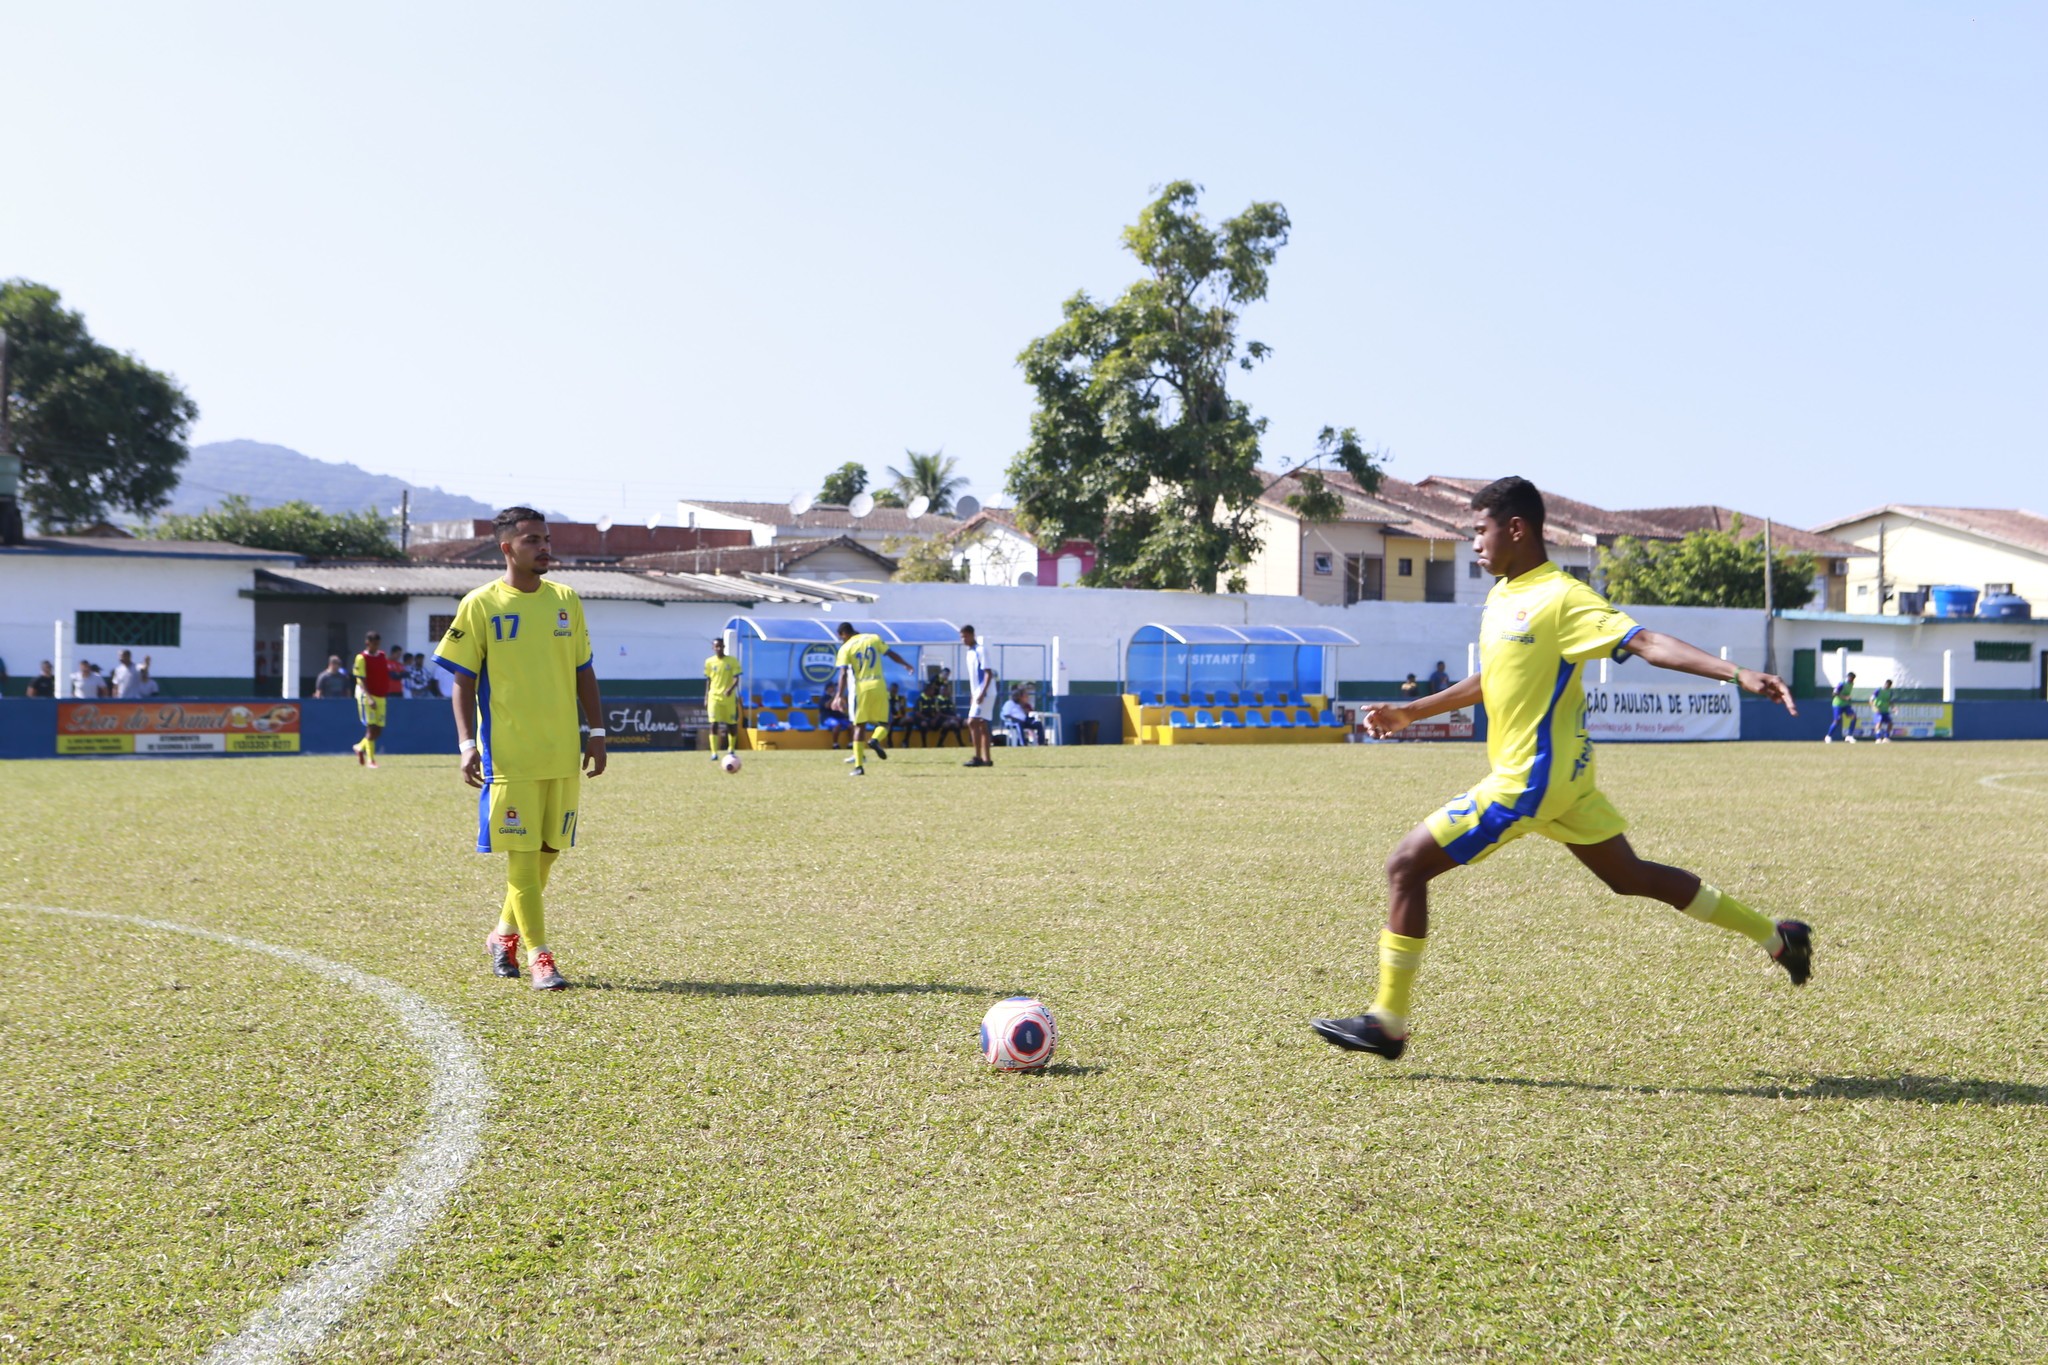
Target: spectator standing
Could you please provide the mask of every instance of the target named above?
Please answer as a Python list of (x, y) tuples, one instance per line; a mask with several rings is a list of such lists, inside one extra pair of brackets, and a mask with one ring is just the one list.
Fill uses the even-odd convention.
[(330, 655), (325, 670), (316, 677), (313, 692), (315, 699), (346, 699), (353, 692), (353, 678), (343, 667), (339, 655)]
[(144, 695), (142, 688), (149, 675), (151, 660), (147, 655), (138, 669), (134, 662), (130, 650), (122, 649), (111, 679), (112, 694), (118, 699), (129, 700), (138, 699)]
[(1444, 661), (1440, 660), (1436, 662), (1434, 670), (1427, 679), (1427, 690), (1429, 694), (1433, 694), (1444, 691), (1451, 686), (1452, 681), (1447, 671)]
[(1417, 680), (1416, 675), (1411, 672), (1400, 685), (1399, 690), (1403, 700), (1413, 699), (1421, 693), (1421, 685)]
[(55, 698), (57, 689), (53, 663), (47, 660), (42, 662), (39, 673), (30, 679), (27, 685), (25, 695), (32, 698)]
[(94, 667), (90, 662), (81, 659), (69, 686), (69, 697), (76, 699), (96, 699), (99, 695), (99, 686)]

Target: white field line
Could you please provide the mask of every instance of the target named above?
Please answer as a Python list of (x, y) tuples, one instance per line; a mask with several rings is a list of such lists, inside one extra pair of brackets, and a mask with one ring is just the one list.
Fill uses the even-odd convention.
[(119, 914), (0, 902), (0, 908), (130, 925), (209, 940), (247, 951), (265, 954), (343, 984), (386, 1005), (397, 1016), (431, 1067), (427, 1128), (411, 1146), (395, 1176), (329, 1254), (287, 1285), (273, 1303), (255, 1313), (236, 1335), (218, 1344), (205, 1359), (218, 1365), (255, 1365), (259, 1362), (287, 1362), (312, 1349), (438, 1217), (480, 1153), (480, 1134), (493, 1092), (475, 1050), (454, 1020), (418, 995), (393, 982), (301, 950), (175, 922)]
[(2048, 785), (2036, 787), (2028, 786), (2010, 786), (2006, 784), (2012, 779), (2032, 777), (2048, 779), (2048, 770), (2037, 769), (1989, 775), (1978, 779), (1981, 786), (2004, 792), (2043, 796), (2048, 796)]

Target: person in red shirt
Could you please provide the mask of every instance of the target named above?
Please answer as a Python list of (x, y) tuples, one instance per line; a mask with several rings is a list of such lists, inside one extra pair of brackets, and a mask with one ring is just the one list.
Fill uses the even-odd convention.
[(384, 727), (386, 718), (386, 698), (396, 685), (389, 658), (382, 650), (380, 632), (373, 631), (366, 633), (363, 650), (353, 659), (352, 671), (356, 681), (356, 698), (360, 717), (365, 727), (365, 737), (352, 746), (360, 765), (376, 769), (376, 742)]

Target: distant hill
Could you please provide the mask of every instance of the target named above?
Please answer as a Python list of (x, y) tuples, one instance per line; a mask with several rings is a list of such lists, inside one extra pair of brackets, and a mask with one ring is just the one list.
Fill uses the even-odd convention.
[(411, 490), (411, 517), (414, 522), (492, 517), (497, 509), (490, 504), (434, 487), (421, 487), (394, 476), (374, 474), (348, 463), (324, 461), (278, 445), (246, 440), (233, 440), (194, 446), (181, 472), (181, 480), (166, 511), (192, 515), (219, 504), (228, 494), (242, 494), (258, 507), (274, 506), (297, 498), (336, 515), (373, 508), (388, 515), (404, 491)]

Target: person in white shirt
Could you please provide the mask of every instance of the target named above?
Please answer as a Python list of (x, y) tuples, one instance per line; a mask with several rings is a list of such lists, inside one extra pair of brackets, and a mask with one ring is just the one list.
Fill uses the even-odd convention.
[(968, 727), (974, 753), (962, 766), (975, 767), (992, 766), (992, 747), (991, 728), (996, 706), (995, 676), (987, 661), (986, 651), (978, 644), (974, 627), (968, 624), (959, 630), (963, 653), (961, 673), (969, 692)]
[(1014, 690), (1002, 708), (1001, 716), (1007, 726), (1015, 726), (1019, 739), (1024, 742), (1042, 746), (1045, 742), (1044, 723), (1033, 715), (1031, 707), (1032, 697), (1021, 687)]
[(123, 649), (111, 677), (112, 694), (115, 698), (126, 700), (138, 699), (144, 695), (143, 685), (149, 677), (150, 659), (147, 655), (139, 669), (134, 663), (130, 650)]

